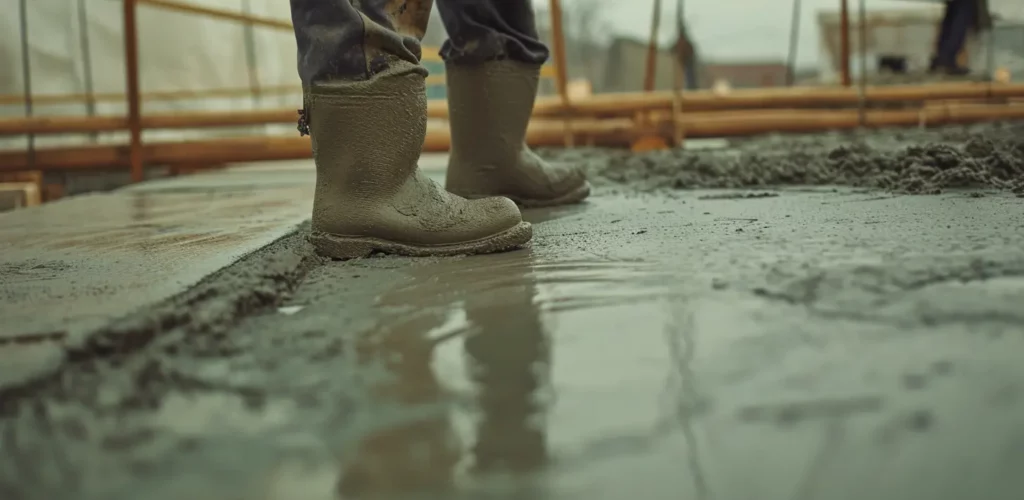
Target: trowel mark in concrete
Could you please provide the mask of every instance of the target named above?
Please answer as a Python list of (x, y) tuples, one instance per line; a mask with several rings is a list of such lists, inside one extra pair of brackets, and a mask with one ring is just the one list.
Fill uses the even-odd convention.
[(946, 189), (978, 188), (1008, 191), (1024, 196), (1024, 126), (1014, 123), (971, 128), (928, 131), (870, 131), (846, 137), (847, 141), (824, 140), (819, 136), (759, 139), (741, 143), (734, 148), (717, 151), (696, 151), (678, 150), (633, 154), (628, 152), (585, 149), (552, 151), (545, 153), (562, 160), (579, 161), (589, 165), (592, 175), (608, 183), (643, 189), (747, 188), (752, 187), (806, 185), (843, 185), (865, 187), (909, 194), (936, 194)]

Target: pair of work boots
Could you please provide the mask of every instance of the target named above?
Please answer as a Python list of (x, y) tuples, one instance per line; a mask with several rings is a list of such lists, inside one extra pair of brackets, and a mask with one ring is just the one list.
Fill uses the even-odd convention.
[(376, 252), (412, 256), (435, 256), (497, 252), (522, 246), (532, 239), (532, 226), (523, 220), (518, 206), (537, 207), (580, 202), (591, 190), (581, 169), (545, 163), (525, 145), (525, 134), (536, 96), (540, 67), (509, 61), (496, 61), (476, 66), (448, 66), (447, 72), (451, 149), (445, 189), (424, 175), (416, 166), (426, 135), (425, 69), (401, 62), (365, 81), (321, 84), (306, 89), (305, 117), (312, 140), (317, 176), (310, 240), (320, 254), (339, 259), (364, 257)]

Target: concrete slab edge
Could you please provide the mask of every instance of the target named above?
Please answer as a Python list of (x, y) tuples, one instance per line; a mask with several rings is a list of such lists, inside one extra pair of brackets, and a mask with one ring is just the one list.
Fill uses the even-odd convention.
[(39, 356), (39, 363), (27, 362), (18, 368), (23, 372), (15, 376), (0, 377), (0, 412), (16, 400), (43, 390), (48, 383), (59, 382), (60, 372), (70, 364), (83, 363), (125, 355), (149, 345), (154, 340), (167, 336), (213, 335), (226, 331), (242, 318), (277, 306), (313, 267), (324, 262), (305, 240), (309, 222), (302, 224), (293, 232), (243, 257), (234, 263), (206, 277), (183, 293), (114, 321), (90, 334), (79, 344), (62, 344), (46, 339), (33, 344), (36, 350), (47, 351), (47, 356)]

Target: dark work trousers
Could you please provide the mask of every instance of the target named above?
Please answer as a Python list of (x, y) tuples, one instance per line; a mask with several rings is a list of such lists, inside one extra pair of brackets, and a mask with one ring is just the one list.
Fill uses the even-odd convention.
[[(299, 74), (304, 86), (330, 81), (354, 81), (365, 80), (400, 60), (418, 65), (422, 56), (420, 42), (426, 30), (434, 0), (290, 0), (292, 17), (297, 44)], [(441, 17), (450, 38), (441, 47), (441, 56), (446, 62), (456, 64), (472, 64), (505, 59), (531, 64), (543, 64), (548, 58), (548, 49), (538, 38), (533, 10), (529, 0), (437, 0)]]
[(957, 66), (957, 55), (963, 47), (969, 30), (974, 23), (974, 19), (977, 12), (976, 0), (947, 0), (945, 11), (940, 27), (936, 48), (936, 54), (932, 64), (932, 68), (952, 68)]

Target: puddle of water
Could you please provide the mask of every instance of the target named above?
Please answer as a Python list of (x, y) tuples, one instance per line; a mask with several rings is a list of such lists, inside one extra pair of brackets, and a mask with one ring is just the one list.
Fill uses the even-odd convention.
[[(386, 487), (390, 495), (401, 481), (394, 476), (414, 470), (408, 463), (415, 448), (423, 458), (432, 457), (407, 483), (408, 492), (438, 489), (451, 492), (506, 493), (532, 484), (530, 496), (592, 494), (589, 485), (618, 466), (636, 470), (638, 481), (678, 476), (671, 469), (687, 458), (678, 442), (679, 346), (672, 343), (688, 319), (680, 316), (671, 277), (656, 265), (638, 261), (538, 261), (527, 251), (467, 260), (442, 261), (427, 267), (404, 285), (378, 298), (380, 308), (414, 304), (417, 308), (416, 319), (396, 321), (374, 336), (374, 344), (400, 351), (374, 354), (396, 361), (388, 369), (397, 376), (380, 395), (400, 404), (429, 404), (452, 396), (444, 422), (437, 419), (390, 428), (367, 437), (367, 441), (388, 442), (391, 453), (373, 452), (373, 459), (356, 459), (362, 477), (374, 477), (367, 467), (381, 467), (393, 472), (377, 481), (366, 480), (359, 486), (366, 490)], [(657, 483), (664, 493), (692, 491), (692, 480), (668, 480)], [(422, 475), (428, 472), (441, 476), (429, 481)], [(507, 482), (510, 477), (536, 479)]]
[[(906, 332), (884, 324), (817, 320), (807, 307), (770, 301), (749, 293), (726, 291), (690, 296), (683, 276), (668, 275), (657, 265), (635, 260), (547, 261), (524, 251), (462, 260), (443, 260), (412, 268), (409, 281), (377, 298), (378, 312), (384, 318), (363, 358), (384, 359), (390, 378), (368, 397), (369, 413), (377, 420), (396, 414), (408, 418), (368, 430), (341, 476), (362, 478), (346, 483), (353, 498), (376, 492), (390, 499), (438, 492), (443, 498), (529, 498), (609, 500), (641, 494), (646, 498), (849, 498), (866, 477), (877, 477), (875, 498), (911, 486), (935, 499), (948, 487), (933, 479), (955, 464), (946, 458), (978, 441), (979, 420), (995, 431), (985, 438), (989, 451), (1003, 447), (1016, 414), (978, 410), (976, 382), (943, 385), (915, 400), (901, 384), (913, 359), (928, 363), (974, 353), (986, 370), (1020, 365), (1011, 353), (988, 346), (984, 337), (955, 335), (959, 330)], [(936, 432), (910, 428), (907, 419), (921, 414), (943, 424)], [(1017, 298), (1018, 286), (1001, 282), (989, 297)], [(905, 443), (898, 451), (878, 445), (880, 433)], [(999, 375), (990, 385), (1006, 381)]]

